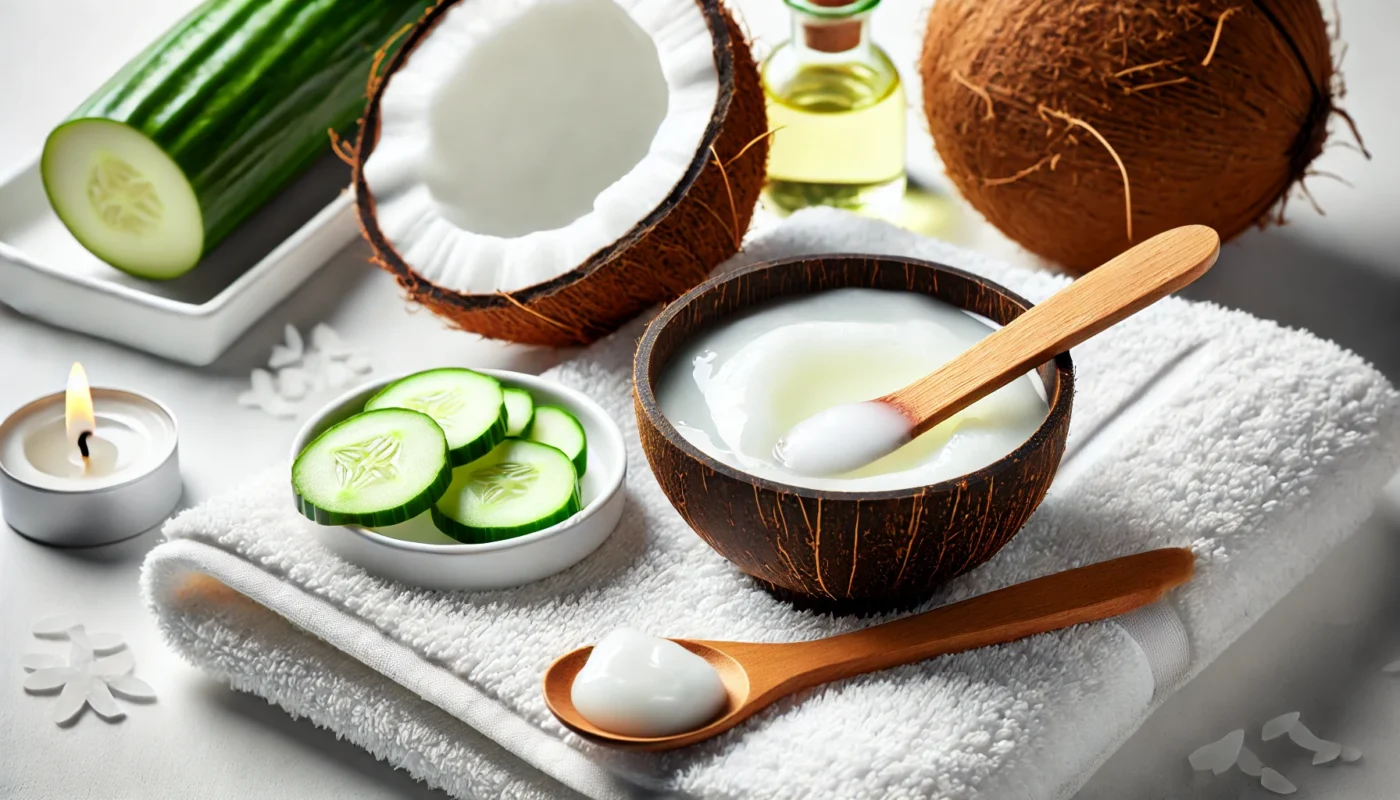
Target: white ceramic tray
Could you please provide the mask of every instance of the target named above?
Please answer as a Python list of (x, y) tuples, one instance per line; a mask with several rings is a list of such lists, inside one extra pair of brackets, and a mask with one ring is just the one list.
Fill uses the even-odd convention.
[(97, 259), (75, 240), (51, 210), (42, 186), (36, 161), (0, 184), (0, 303), (47, 323), (96, 336), (194, 366), (210, 364), (261, 316), (300, 285), (357, 235), (350, 194), (341, 190), (349, 184), (349, 170), (330, 155), (237, 230), (187, 275), (169, 282), (151, 282), (128, 276)]

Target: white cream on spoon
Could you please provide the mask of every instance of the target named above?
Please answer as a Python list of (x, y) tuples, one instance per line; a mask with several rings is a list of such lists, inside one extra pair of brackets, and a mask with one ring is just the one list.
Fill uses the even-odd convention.
[(726, 707), (728, 696), (717, 670), (701, 657), (672, 641), (656, 637), (622, 626), (599, 640), (571, 686), (571, 697), (574, 707), (588, 722), (606, 731), (627, 736), (642, 737), (667, 736), (696, 729), (716, 718)]

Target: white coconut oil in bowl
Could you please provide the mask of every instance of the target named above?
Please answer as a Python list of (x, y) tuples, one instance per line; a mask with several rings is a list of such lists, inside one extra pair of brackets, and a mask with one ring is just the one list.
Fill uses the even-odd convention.
[[(724, 320), (680, 348), (655, 387), (661, 411), (687, 441), (715, 459), (750, 474), (788, 485), (835, 491), (881, 491), (933, 484), (986, 467), (1026, 442), (1046, 417), (1047, 403), (1043, 386), (1034, 374), (1024, 375), (885, 457), (856, 470), (829, 477), (806, 476), (785, 468), (774, 456), (774, 444), (796, 423), (832, 406), (873, 399), (900, 388), (943, 365), (994, 330), (990, 321), (935, 298), (910, 292), (851, 287), (776, 300)], [(852, 429), (850, 447), (860, 447), (861, 430)]]

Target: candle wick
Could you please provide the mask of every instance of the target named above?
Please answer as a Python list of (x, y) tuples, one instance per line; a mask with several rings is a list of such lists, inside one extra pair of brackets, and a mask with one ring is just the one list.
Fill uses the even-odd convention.
[(90, 431), (84, 431), (78, 436), (77, 444), (82, 458), (85, 460), (90, 457), (90, 451), (88, 443), (88, 438), (94, 434)]

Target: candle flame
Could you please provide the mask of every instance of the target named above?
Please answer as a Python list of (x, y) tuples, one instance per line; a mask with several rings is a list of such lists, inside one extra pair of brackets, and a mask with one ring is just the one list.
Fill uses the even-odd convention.
[(68, 379), (65, 401), (65, 415), (67, 439), (77, 448), (80, 435), (95, 433), (96, 424), (90, 387), (83, 367), (78, 363), (74, 363)]

